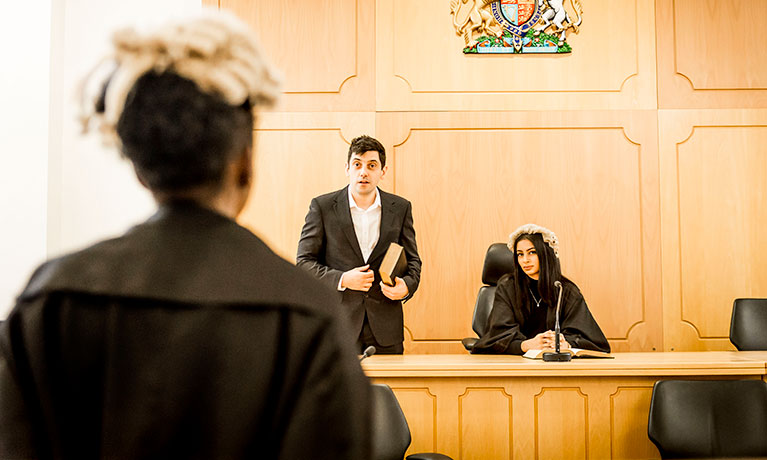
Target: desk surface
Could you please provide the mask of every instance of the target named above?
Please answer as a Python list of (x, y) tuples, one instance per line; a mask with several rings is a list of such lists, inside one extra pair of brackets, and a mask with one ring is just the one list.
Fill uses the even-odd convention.
[(392, 377), (498, 377), (549, 376), (553, 377), (610, 376), (656, 376), (735, 375), (767, 375), (767, 352), (710, 351), (706, 352), (669, 352), (613, 353), (614, 359), (574, 359), (570, 362), (552, 363), (527, 359), (520, 356), (500, 355), (375, 355), (362, 361), (362, 367), (370, 378)]

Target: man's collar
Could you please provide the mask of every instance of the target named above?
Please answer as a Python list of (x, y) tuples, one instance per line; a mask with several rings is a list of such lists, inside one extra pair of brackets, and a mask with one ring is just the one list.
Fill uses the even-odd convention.
[[(347, 189), (349, 204), (349, 208), (356, 208), (361, 210), (363, 209), (358, 206), (357, 205), (352, 194), (351, 187), (352, 186), (348, 186)], [(378, 187), (375, 188), (376, 197), (372, 205), (367, 209), (373, 209), (377, 207), (381, 207), (381, 199)]]

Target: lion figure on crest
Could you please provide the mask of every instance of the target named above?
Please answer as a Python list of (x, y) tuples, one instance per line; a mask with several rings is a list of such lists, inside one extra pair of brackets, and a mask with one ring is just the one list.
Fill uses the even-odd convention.
[[(468, 46), (477, 36), (491, 36), (502, 37), (503, 31), (499, 24), (495, 21), (492, 14), (489, 10), (490, 5), (496, 0), (451, 0), (450, 13), (453, 17), (453, 22), (457, 35), (463, 36), (465, 43)], [(463, 21), (459, 24), (459, 16), (464, 17)]]

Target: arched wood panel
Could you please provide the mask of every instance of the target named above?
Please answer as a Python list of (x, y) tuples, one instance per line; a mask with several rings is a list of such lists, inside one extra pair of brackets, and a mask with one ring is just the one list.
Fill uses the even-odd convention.
[(422, 113), (409, 116), (378, 114), (378, 131), (391, 145), (395, 171), (392, 178), (395, 192), (412, 201), (419, 250), (423, 261), (422, 285), (414, 298), (406, 304), (406, 326), (415, 350), (419, 342), (452, 341), (457, 344), (462, 337), (473, 335), (470, 325), (486, 249), (493, 242), (506, 241), (510, 232), (522, 223), (535, 222), (558, 233), (563, 271), (580, 286), (592, 312), (616, 350), (660, 348), (660, 278), (656, 267), (660, 264), (655, 123), (652, 113), (634, 114), (633, 125), (644, 127), (627, 134), (619, 114), (590, 113), (574, 120), (553, 112), (534, 117), (505, 113)]
[(731, 0), (657, 0), (658, 84), (659, 108), (754, 108), (767, 106), (767, 48), (760, 44), (764, 20), (767, 16), (767, 0), (754, 0), (746, 2)]
[[(239, 222), (254, 231), (274, 250), (285, 259), (294, 262), (301, 230), (311, 199), (316, 196), (344, 187), (348, 182), (344, 169), (350, 140), (360, 133), (374, 132), (374, 119), (372, 115), (363, 113), (265, 113), (260, 115), (254, 137), (255, 182), (247, 205), (239, 217)], [(382, 188), (388, 188), (384, 180)]]
[[(376, 29), (377, 79), (377, 110), (518, 110), (561, 109), (655, 109), (654, 7), (652, 0), (591, 0), (582, 2), (584, 9), (583, 23), (578, 34), (570, 34), (567, 40), (575, 50), (569, 55), (463, 55), (464, 39), (455, 33), (449, 2), (444, 0), (379, 0), (377, 4)], [(605, 65), (605, 56), (610, 56), (609, 65)]]
[(667, 348), (680, 350), (733, 349), (729, 341), (729, 327), (733, 301), (739, 297), (767, 297), (767, 237), (762, 230), (767, 220), (767, 158), (764, 147), (767, 143), (767, 109), (755, 110), (683, 111), (660, 112), (661, 131), (660, 140), (662, 197), (665, 344)]
[(230, 10), (253, 27), (263, 46), (266, 56), (284, 73), (283, 97), (277, 109), (286, 111), (373, 111), (375, 106), (374, 83), (374, 0), (292, 0), (270, 1), (222, 0), (203, 0), (204, 4)]

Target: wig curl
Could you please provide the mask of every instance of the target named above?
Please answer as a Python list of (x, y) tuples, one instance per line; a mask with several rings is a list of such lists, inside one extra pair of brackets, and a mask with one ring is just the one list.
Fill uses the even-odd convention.
[(101, 61), (112, 61), (114, 69), (108, 79), (103, 96), (103, 106), (97, 109), (99, 94), (89, 99), (86, 95), (86, 88), (96, 68), (83, 81), (80, 88), (81, 106), (81, 121), (86, 132), (92, 120), (96, 121), (105, 141), (117, 141), (116, 127), (124, 108), (127, 96), (139, 78), (151, 71), (158, 73), (171, 72), (194, 82), (202, 91), (219, 97), (232, 106), (248, 105), (253, 108), (272, 106), (278, 98), (280, 76), (263, 57), (256, 38), (248, 26), (231, 14), (212, 10), (204, 10), (200, 16), (169, 23), (151, 32), (142, 33), (133, 28), (127, 28), (116, 31), (112, 38), (113, 50)]

